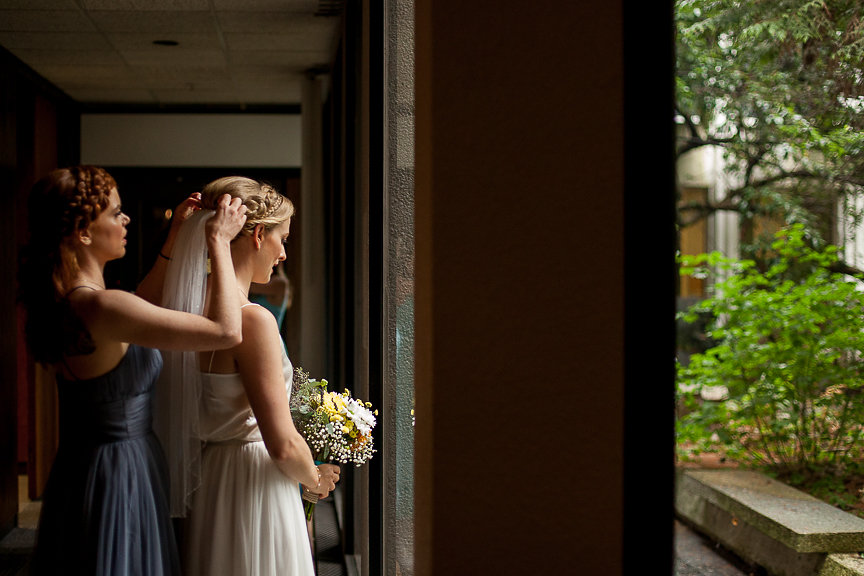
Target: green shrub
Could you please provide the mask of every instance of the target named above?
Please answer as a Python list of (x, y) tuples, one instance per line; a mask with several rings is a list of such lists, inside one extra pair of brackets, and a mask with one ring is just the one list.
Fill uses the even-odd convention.
[[(714, 346), (691, 356), (686, 366), (679, 364), (677, 385), (679, 412), (677, 422), (679, 447), (697, 451), (722, 449), (733, 460), (791, 470), (826, 465), (847, 463), (861, 455), (860, 439), (864, 422), (864, 396), (862, 392), (862, 351), (864, 347), (864, 298), (857, 280), (829, 270), (837, 261), (837, 247), (831, 246), (818, 250), (809, 246), (799, 225), (779, 231), (772, 246), (772, 259), (761, 267), (751, 260), (730, 260), (717, 253), (681, 258), (681, 274), (716, 277), (712, 296), (678, 315), (687, 323), (708, 315), (707, 336)], [(703, 392), (722, 390), (724, 386), (728, 391), (719, 399), (705, 400)]]

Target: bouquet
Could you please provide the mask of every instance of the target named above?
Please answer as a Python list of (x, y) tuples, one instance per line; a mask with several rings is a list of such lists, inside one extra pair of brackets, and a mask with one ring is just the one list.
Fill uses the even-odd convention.
[[(371, 403), (352, 398), (348, 389), (341, 394), (327, 390), (328, 380), (314, 380), (309, 378), (309, 374), (300, 367), (295, 367), (294, 372), (290, 404), (292, 417), (296, 427), (309, 446), (316, 463), (330, 462), (351, 463), (358, 467), (368, 461), (376, 451), (373, 446), (372, 430), (376, 424), (377, 409), (373, 411)], [(310, 520), (318, 498), (317, 494), (303, 491), (305, 517)]]

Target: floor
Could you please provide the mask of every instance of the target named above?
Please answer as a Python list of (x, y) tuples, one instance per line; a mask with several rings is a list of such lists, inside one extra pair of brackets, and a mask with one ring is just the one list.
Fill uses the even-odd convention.
[[(675, 520), (675, 555), (674, 576), (765, 576), (760, 568), (748, 565), (688, 526)], [(19, 525), (0, 542), (0, 576), (28, 576), (27, 566), (29, 554), (33, 548), (41, 503), (30, 501), (27, 497), (27, 476), (19, 476)], [(316, 507), (316, 531), (315, 541), (318, 576), (343, 576), (346, 572), (340, 538), (336, 502), (331, 498)]]
[[(0, 576), (28, 576), (29, 556), (35, 544), (35, 538), (41, 504), (28, 499), (27, 476), (19, 476), (19, 502), (18, 527), (14, 529), (0, 541)], [(336, 507), (333, 497), (316, 505), (314, 543), (316, 551), (316, 566), (318, 576), (344, 576), (346, 572), (341, 544), (341, 531), (338, 525)]]
[(29, 555), (35, 543), (35, 537), (39, 514), (41, 507), (41, 502), (33, 502), (28, 499), (27, 476), (19, 476), (18, 480), (19, 486), (19, 501), (18, 526), (5, 536), (0, 543), (0, 576), (26, 576), (28, 572), (27, 567), (29, 560)]
[(316, 571), (317, 576), (346, 576), (345, 556), (342, 546), (340, 525), (337, 511), (336, 498), (341, 498), (341, 492), (337, 490), (331, 497), (316, 504), (314, 522), (314, 543)]

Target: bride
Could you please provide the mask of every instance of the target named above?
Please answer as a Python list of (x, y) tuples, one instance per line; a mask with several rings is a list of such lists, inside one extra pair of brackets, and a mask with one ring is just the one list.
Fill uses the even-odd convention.
[[(172, 515), (188, 515), (183, 537), (184, 569), (188, 575), (210, 574), (314, 576), (313, 562), (299, 488), (326, 497), (339, 479), (339, 467), (327, 463), (316, 466), (309, 449), (290, 417), (289, 398), (293, 369), (282, 344), (275, 317), (264, 307), (248, 302), (250, 283), (267, 283), (276, 265), (287, 259), (284, 248), (294, 210), (290, 201), (266, 184), (237, 176), (218, 179), (205, 186), (201, 193), (202, 213), (207, 213), (224, 193), (241, 200), (247, 209), (246, 225), (230, 245), (242, 308), (242, 342), (234, 348), (197, 353), (167, 353), (164, 377), (184, 383), (165, 392), (175, 396), (160, 398), (156, 408), (172, 472)], [(185, 310), (207, 309), (206, 251), (201, 223), (204, 217), (196, 213), (181, 228), (165, 280), (165, 307)]]

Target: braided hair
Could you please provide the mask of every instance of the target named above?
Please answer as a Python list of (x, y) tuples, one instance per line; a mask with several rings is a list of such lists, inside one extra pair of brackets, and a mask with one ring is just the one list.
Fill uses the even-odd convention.
[(42, 363), (49, 364), (59, 361), (62, 355), (89, 353), (94, 348), (80, 320), (72, 314), (66, 298), (80, 269), (75, 250), (75, 236), (84, 230), (108, 207), (110, 191), (117, 186), (114, 178), (103, 169), (93, 166), (77, 166), (53, 171), (34, 185), (28, 199), (28, 243), (22, 250), (19, 265), (19, 286), (18, 299), (23, 305), (26, 316), (25, 329), (28, 347), (36, 360)]
[(240, 199), (247, 209), (245, 226), (238, 235), (251, 235), (257, 225), (262, 224), (265, 230), (269, 230), (291, 218), (295, 212), (294, 206), (290, 200), (278, 192), (271, 185), (241, 176), (228, 176), (216, 180), (206, 185), (201, 192), (202, 197), (201, 201), (204, 208), (215, 209), (218, 200), (222, 195), (227, 194)]

